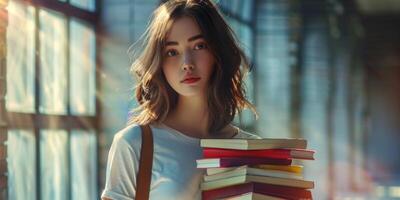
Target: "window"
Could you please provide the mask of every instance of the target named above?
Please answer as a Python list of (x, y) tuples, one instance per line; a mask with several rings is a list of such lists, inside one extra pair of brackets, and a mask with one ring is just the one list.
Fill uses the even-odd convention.
[[(239, 0), (231, 1), (226, 0), (222, 0), (218, 1), (218, 5), (227, 21), (237, 37), (240, 46), (243, 50), (250, 62), (251, 67), (255, 66), (254, 65), (254, 44), (253, 44), (255, 37), (255, 28), (252, 23), (252, 19), (253, 15), (251, 15), (254, 4), (254, 1)], [(253, 112), (247, 109), (235, 118), (234, 122), (249, 131), (254, 131), (255, 127), (255, 118)], [(255, 104), (254, 83), (254, 71), (250, 71), (244, 82), (247, 98), (251, 103)]]
[(250, 88), (250, 99), (255, 101), (260, 117), (257, 122), (243, 114), (236, 118), (236, 122), (244, 127), (249, 126), (262, 137), (301, 137), (308, 140), (308, 148), (317, 150), (317, 162), (296, 162), (304, 165), (305, 177), (316, 182), (316, 187), (312, 192), (315, 199), (325, 199), (335, 196), (339, 198), (346, 198), (350, 193), (365, 192), (368, 184), (364, 169), (367, 160), (364, 156), (366, 131), (366, 88), (364, 81), (365, 76), (361, 62), (355, 63), (361, 57), (357, 51), (359, 42), (353, 28), (361, 25), (351, 21), (354, 14), (351, 7), (343, 10), (343, 6), (351, 6), (341, 1), (313, 1), (267, 0), (261, 1), (222, 0), (217, 1), (230, 25), (237, 35), (251, 61), (256, 64), (252, 74)]
[(9, 119), (8, 140), (9, 197), (16, 200), (37, 199), (99, 199), (97, 183), (97, 146), (98, 130), (96, 102), (96, 27), (98, 16), (95, 0), (46, 1), (10, 0), (8, 7), (9, 23), (7, 31), (7, 43), (8, 47), (7, 62), (7, 88), (6, 103), (7, 115)]
[(293, 54), (296, 44), (292, 37), (295, 27), (291, 23), (296, 17), (293, 7), (294, 1), (260, 1), (257, 6), (257, 36), (256, 40), (257, 46), (257, 79), (258, 91), (263, 91), (257, 93), (257, 105), (260, 111), (260, 119), (258, 123), (257, 129), (261, 132), (264, 137), (292, 137), (291, 122), (292, 116), (291, 103), (292, 99), (291, 94), (291, 89), (293, 82), (291, 78), (295, 63), (295, 54)]

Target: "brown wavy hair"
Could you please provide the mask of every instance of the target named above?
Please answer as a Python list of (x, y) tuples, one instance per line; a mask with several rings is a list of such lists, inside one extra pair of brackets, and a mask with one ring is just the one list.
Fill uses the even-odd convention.
[(140, 39), (142, 46), (135, 49), (134, 55), (136, 57), (131, 67), (131, 71), (135, 74), (138, 82), (135, 88), (135, 93), (136, 99), (140, 105), (136, 108), (132, 110), (133, 116), (128, 123), (147, 124), (154, 122), (163, 122), (167, 116), (169, 112), (173, 110), (177, 104), (178, 95), (167, 82), (162, 70), (163, 57), (162, 53), (164, 49), (167, 35), (174, 21), (182, 17), (191, 17), (197, 22), (207, 43), (216, 61), (215, 67), (210, 80), (208, 92), (209, 124), (208, 130), (212, 134), (223, 128), (231, 122), (236, 114), (246, 108), (251, 109), (257, 118), (257, 113), (254, 106), (245, 98), (245, 90), (243, 86), (243, 81), (244, 75), (249, 71), (249, 63), (236, 41), (234, 33), (227, 24), (218, 10), (215, 4), (208, 0), (169, 0), (162, 4), (154, 11), (149, 25), (145, 32)]

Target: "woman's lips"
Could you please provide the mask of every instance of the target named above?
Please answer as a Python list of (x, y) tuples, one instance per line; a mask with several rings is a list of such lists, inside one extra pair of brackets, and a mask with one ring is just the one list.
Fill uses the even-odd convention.
[(200, 80), (200, 78), (190, 78), (186, 79), (182, 82), (187, 84), (194, 83)]

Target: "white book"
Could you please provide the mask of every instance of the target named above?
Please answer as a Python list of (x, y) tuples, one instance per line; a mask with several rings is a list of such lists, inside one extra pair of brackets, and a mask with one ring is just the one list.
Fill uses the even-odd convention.
[(296, 149), (307, 149), (307, 141), (304, 139), (280, 138), (269, 138), (267, 139), (201, 139), (200, 143), (201, 147), (216, 148), (234, 149), (245, 150), (269, 149), (291, 148)]
[(247, 193), (240, 195), (238, 195), (230, 197), (219, 199), (222, 200), (286, 200), (283, 198), (281, 198), (268, 195), (256, 193), (249, 192), (251, 193)]
[(289, 172), (274, 170), (263, 169), (253, 168), (246, 166), (241, 166), (229, 171), (224, 172), (211, 175), (205, 175), (203, 178), (205, 182), (213, 181), (223, 179), (229, 178), (237, 176), (253, 175), (254, 176), (265, 176), (282, 178), (295, 179), (303, 179), (303, 177), (301, 174)]
[(207, 182), (203, 182), (201, 185), (201, 189), (204, 190), (208, 190), (220, 188), (224, 187), (243, 183), (252, 182), (264, 183), (274, 185), (279, 185), (299, 188), (308, 189), (313, 189), (314, 187), (314, 182), (312, 181), (294, 179), (280, 178), (275, 177), (259, 176), (245, 175), (243, 176), (237, 176), (229, 178), (212, 181)]
[[(299, 174), (301, 174), (303, 169), (303, 166), (299, 165), (281, 166), (275, 165), (256, 165), (256, 166), (252, 168), (263, 169), (274, 170), (288, 172)], [(235, 170), (239, 167), (226, 167), (222, 168), (207, 168), (206, 173), (207, 175), (211, 175), (215, 174), (222, 173), (234, 170)], [(245, 166), (247, 166), (246, 164)]]

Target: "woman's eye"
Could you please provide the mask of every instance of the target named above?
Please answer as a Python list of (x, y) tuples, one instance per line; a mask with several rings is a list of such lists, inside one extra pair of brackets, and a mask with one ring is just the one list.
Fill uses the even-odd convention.
[(166, 56), (171, 57), (177, 55), (177, 52), (174, 50), (170, 50), (166, 52)]
[(206, 44), (205, 43), (201, 43), (196, 45), (195, 46), (195, 50), (203, 49), (206, 48)]

